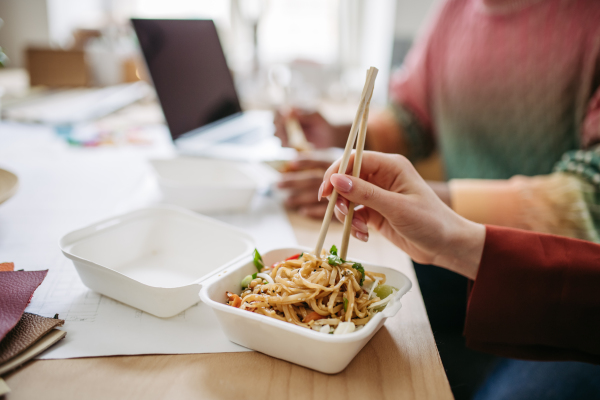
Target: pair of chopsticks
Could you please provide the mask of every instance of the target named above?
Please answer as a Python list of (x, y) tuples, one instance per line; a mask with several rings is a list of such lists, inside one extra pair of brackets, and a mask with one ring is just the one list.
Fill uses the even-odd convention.
[[(347, 168), (354, 144), (358, 137), (352, 175), (355, 177), (359, 177), (366, 135), (369, 106), (372, 96), (376, 77), (378, 69), (371, 66), (367, 72), (366, 82), (361, 95), (359, 106), (351, 127), (349, 135), (339, 168), (337, 173), (345, 174)], [(325, 239), (333, 213), (338, 194), (335, 188), (330, 197), (329, 202), (319, 235), (314, 254), (320, 258)], [(345, 259), (347, 255), (348, 246), (354, 209), (355, 206), (351, 201), (348, 207), (348, 214), (345, 219), (341, 249), (339, 254), (340, 258)]]

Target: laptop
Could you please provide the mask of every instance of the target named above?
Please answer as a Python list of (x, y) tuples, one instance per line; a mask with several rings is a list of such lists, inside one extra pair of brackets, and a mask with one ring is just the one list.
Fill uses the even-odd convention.
[(227, 142), (254, 143), (262, 137), (271, 135), (273, 129), (272, 116), (269, 112), (259, 111), (243, 111), (219, 39), (214, 22), (210, 20), (131, 19), (172, 138), (179, 152), (190, 155), (206, 155), (215, 144)]

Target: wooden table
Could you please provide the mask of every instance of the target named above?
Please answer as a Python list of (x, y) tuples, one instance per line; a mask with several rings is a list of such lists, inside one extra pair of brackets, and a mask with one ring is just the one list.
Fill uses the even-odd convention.
[[(452, 394), (434, 340), (412, 265), (406, 255), (377, 234), (372, 234), (369, 243), (351, 242), (350, 253), (353, 257), (400, 269), (413, 281), (413, 288), (403, 299), (403, 307), (395, 317), (389, 320), (343, 372), (336, 375), (327, 375), (254, 352), (210, 354), (126, 356), (79, 359), (34, 361), (4, 378), (12, 390), (6, 400), (29, 399), (189, 399), (314, 399), (452, 399)], [(321, 223), (289, 213), (299, 244), (313, 246)], [(341, 241), (342, 225), (336, 223), (331, 225), (327, 244)]]

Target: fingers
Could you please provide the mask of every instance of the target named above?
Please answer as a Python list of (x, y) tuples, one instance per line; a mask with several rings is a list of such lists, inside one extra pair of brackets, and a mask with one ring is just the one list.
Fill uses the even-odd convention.
[[(360, 219), (361, 217), (355, 214), (352, 223), (351, 235), (360, 240), (367, 243), (369, 236), (368, 229), (365, 222)], [(344, 223), (347, 214), (342, 213), (339, 208), (336, 207), (334, 211), (335, 216), (340, 222)], [(356, 227), (357, 221), (361, 226), (361, 230)]]
[(277, 185), (281, 189), (304, 190), (312, 192), (315, 200), (316, 198), (318, 189), (322, 181), (323, 171), (321, 170), (306, 170), (308, 171), (290, 172), (283, 174), (281, 179)]
[(298, 209), (298, 212), (302, 215), (312, 218), (318, 219), (322, 219), (325, 215), (327, 208), (328, 203), (318, 203), (306, 206), (303, 206)]
[[(385, 217), (375, 210), (359, 205), (355, 205), (352, 225), (353, 235), (362, 240), (361, 237), (356, 236), (355, 232), (361, 232), (368, 235), (369, 227), (379, 231), (384, 227)], [(334, 213), (339, 220), (343, 222), (348, 213), (349, 201), (341, 196), (339, 196), (334, 211)]]
[(389, 216), (393, 214), (398, 207), (403, 198), (402, 196), (384, 189), (364, 180), (346, 175), (340, 174), (333, 174), (330, 179), (330, 182), (333, 186), (344, 198), (357, 204), (363, 205), (368, 209), (372, 209), (385, 216)]
[(299, 158), (290, 162), (288, 167), (290, 171), (297, 171), (313, 169), (319, 169), (319, 179), (322, 180), (323, 174), (325, 170), (327, 170), (332, 163), (332, 161), (321, 160), (312, 158), (304, 157)]
[(292, 191), (289, 195), (285, 202), (286, 207), (294, 208), (316, 204), (318, 204), (317, 193), (313, 191), (300, 190), (296, 191)]
[[(364, 233), (368, 233), (368, 227), (367, 222), (369, 218), (369, 213), (364, 207), (362, 208), (355, 207), (352, 223), (352, 228)], [(338, 197), (334, 211), (340, 215), (344, 216), (348, 215), (348, 204), (349, 202), (345, 199)], [(340, 219), (343, 220), (344, 218)]]
[[(375, 152), (367, 151), (363, 153), (360, 177), (368, 181), (373, 184), (386, 190), (398, 193), (406, 193), (411, 192), (414, 186), (424, 186), (424, 181), (420, 177), (408, 159), (399, 155), (386, 154)], [(323, 182), (324, 180), (322, 195), (326, 197), (330, 195), (333, 189), (333, 186), (330, 181), (332, 175), (338, 173), (341, 160), (338, 160), (330, 166), (324, 175)], [(350, 174), (352, 170), (354, 162), (354, 154), (350, 158), (346, 174)]]
[[(323, 177), (323, 183), (320, 189), (321, 194), (324, 198), (330, 196), (333, 189), (333, 187), (329, 180), (334, 173), (338, 173), (341, 162), (341, 159), (338, 159), (328, 168)], [(354, 153), (350, 157), (347, 169), (346, 168), (346, 173), (350, 173), (352, 171), (354, 159)]]
[(273, 121), (275, 128), (275, 136), (280, 139), (283, 147), (289, 147), (287, 131), (285, 125), (285, 118), (279, 111), (275, 111), (274, 121)]

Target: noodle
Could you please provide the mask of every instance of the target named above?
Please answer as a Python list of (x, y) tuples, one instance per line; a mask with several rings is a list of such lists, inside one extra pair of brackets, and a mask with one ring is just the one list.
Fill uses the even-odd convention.
[[(264, 279), (254, 276), (243, 279), (247, 284), (240, 296), (228, 292), (229, 299), (228, 304), (272, 318), (323, 332), (324, 326), (336, 327), (342, 323), (351, 323), (353, 332), (355, 325), (365, 325), (377, 311), (377, 307), (368, 307), (382, 300), (378, 296), (373, 297), (373, 290), (377, 285), (381, 286), (386, 280), (385, 274), (365, 271), (360, 264), (342, 260), (337, 257), (337, 250), (334, 245), (330, 253), (324, 251), (320, 259), (309, 253), (303, 253), (268, 267), (264, 267), (261, 256), (255, 253), (255, 263), (260, 273), (268, 275), (275, 283), (269, 283)], [(372, 284), (366, 288), (360, 286), (366, 281)]]

